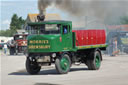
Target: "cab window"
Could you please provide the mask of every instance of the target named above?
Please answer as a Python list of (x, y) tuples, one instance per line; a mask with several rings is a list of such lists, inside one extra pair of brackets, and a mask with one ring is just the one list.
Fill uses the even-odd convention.
[(60, 32), (60, 25), (58, 24), (45, 24), (41, 25), (36, 25), (28, 27), (31, 29), (29, 29), (29, 33), (34, 34), (59, 34)]
[(68, 26), (63, 26), (63, 34), (67, 34), (68, 32)]

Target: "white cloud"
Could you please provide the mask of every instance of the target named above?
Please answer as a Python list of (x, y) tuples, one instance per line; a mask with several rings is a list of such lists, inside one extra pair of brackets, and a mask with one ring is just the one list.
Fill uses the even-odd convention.
[(5, 20), (1, 23), (3, 24), (5, 28), (3, 29), (9, 29), (10, 25), (10, 20)]
[(10, 24), (10, 20), (5, 20), (1, 23), (4, 24)]
[[(16, 1), (27, 1), (25, 0), (0, 0), (3, 1), (13, 1), (11, 2)], [(38, 1), (36, 0), (26, 0), (29, 1)]]

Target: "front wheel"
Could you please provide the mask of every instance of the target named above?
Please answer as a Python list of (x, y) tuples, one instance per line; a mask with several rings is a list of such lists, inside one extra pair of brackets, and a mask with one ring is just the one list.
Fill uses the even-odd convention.
[(37, 62), (32, 60), (32, 61), (28, 58), (27, 57), (26, 64), (26, 69), (28, 73), (34, 75), (34, 74), (38, 74), (41, 68), (38, 64)]
[(63, 74), (65, 74), (69, 72), (70, 70), (71, 62), (70, 58), (68, 54), (62, 54), (62, 56), (57, 58), (55, 62), (55, 66), (58, 73)]
[(92, 58), (88, 59), (87, 60), (87, 65), (89, 70), (98, 70), (100, 68), (101, 64), (101, 55), (99, 51), (97, 51), (90, 53), (90, 56), (87, 56)]

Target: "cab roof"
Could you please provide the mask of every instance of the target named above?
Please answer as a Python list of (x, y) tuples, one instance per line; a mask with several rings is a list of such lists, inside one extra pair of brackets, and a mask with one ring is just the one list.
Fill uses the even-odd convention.
[(49, 24), (71, 24), (72, 22), (71, 21), (59, 20), (46, 20), (48, 21), (36, 22), (32, 22), (27, 24), (30, 25), (36, 25)]

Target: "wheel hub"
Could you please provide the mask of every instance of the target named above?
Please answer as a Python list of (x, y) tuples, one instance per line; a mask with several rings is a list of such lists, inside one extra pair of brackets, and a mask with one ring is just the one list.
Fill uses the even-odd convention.
[(98, 54), (96, 57), (95, 64), (96, 62), (96, 67), (100, 67), (100, 59)]
[(67, 70), (69, 67), (69, 62), (67, 58), (62, 58), (60, 63), (62, 70), (67, 71)]

